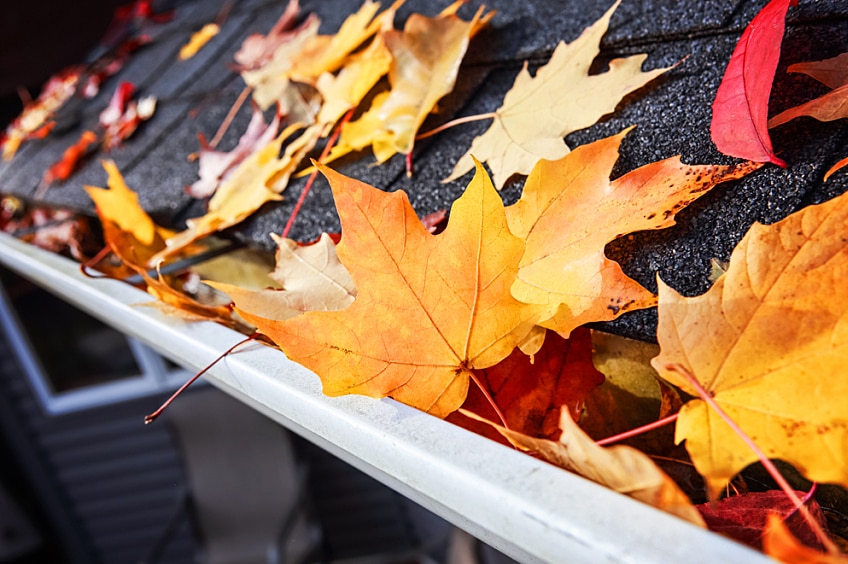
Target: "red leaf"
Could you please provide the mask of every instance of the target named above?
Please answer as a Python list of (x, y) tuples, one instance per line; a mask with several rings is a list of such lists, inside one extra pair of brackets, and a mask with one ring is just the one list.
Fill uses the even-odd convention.
[[(491, 368), (473, 371), (477, 378), (485, 386), (504, 416), (509, 429), (535, 437), (558, 439), (561, 432), (559, 421), (562, 406), (566, 406), (574, 419), (578, 418), (588, 393), (603, 382), (604, 376), (593, 366), (591, 334), (587, 328), (581, 327), (573, 331), (567, 340), (548, 330), (543, 347), (531, 358), (517, 349), (507, 358)], [(472, 384), (463, 408), (492, 421), (501, 420), (478, 387)], [(489, 426), (472, 420), (455, 412), (447, 420), (502, 443), (504, 439)]]
[[(770, 513), (777, 513), (783, 518), (794, 510), (794, 504), (785, 493), (779, 490), (750, 493), (729, 498), (713, 503), (707, 503), (696, 506), (701, 513), (709, 529), (726, 535), (756, 548), (761, 548), (762, 540), (766, 525), (767, 517)], [(791, 532), (803, 543), (809, 546), (821, 549), (822, 545), (818, 540), (815, 533), (799, 512), (795, 511), (786, 519), (786, 523)], [(815, 500), (810, 500), (806, 503), (810, 512), (826, 531), (827, 528), (825, 518), (820, 506)], [(806, 492), (797, 492), (798, 496), (804, 498)]]
[(711, 136), (718, 149), (724, 154), (757, 162), (770, 162), (782, 167), (786, 166), (785, 162), (776, 156), (773, 150), (767, 127), (769, 97), (780, 54), (780, 47), (784, 34), (786, 14), (790, 5), (797, 5), (797, 0), (771, 0), (753, 19), (743, 33), (734, 51), (717, 92), (712, 109)]
[(65, 150), (61, 159), (55, 163), (45, 172), (42, 183), (46, 185), (50, 184), (56, 180), (65, 181), (73, 174), (82, 158), (86, 153), (91, 145), (98, 140), (95, 133), (85, 130), (81, 135), (77, 142), (69, 147)]

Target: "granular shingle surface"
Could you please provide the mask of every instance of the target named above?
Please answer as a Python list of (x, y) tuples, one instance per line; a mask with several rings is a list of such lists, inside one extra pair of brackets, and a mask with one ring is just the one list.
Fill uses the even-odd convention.
[[(193, 59), (177, 63), (175, 54), (192, 32), (218, 16), (224, 0), (178, 2), (175, 20), (151, 29), (154, 42), (140, 50), (96, 98), (64, 112), (63, 130), (41, 141), (28, 142), (12, 162), (0, 164), (0, 191), (27, 198), (33, 195), (44, 172), (85, 129), (93, 127), (119, 81), (133, 81), (141, 93), (159, 96), (157, 113), (124, 145), (107, 156), (117, 162), (131, 187), (139, 191), (141, 203), (157, 220), (179, 229), (186, 218), (202, 213), (204, 204), (187, 197), (183, 188), (197, 179), (197, 164), (186, 157), (198, 149), (198, 132), (211, 139), (244, 85), (231, 68), (234, 54), (249, 33), (268, 31), (284, 8), (284, 2), (236, 2), (220, 33)], [(674, 69), (623, 101), (612, 115), (566, 139), (572, 148), (637, 125), (624, 141), (614, 177), (650, 162), (680, 154), (690, 164), (734, 162), (716, 151), (709, 134), (712, 100), (739, 35), (765, 1), (729, 0), (702, 2), (667, 0), (623, 0), (611, 21), (595, 71), (600, 73), (611, 58), (647, 52), (646, 69), (679, 63)], [(657, 276), (685, 295), (696, 295), (708, 289), (711, 258), (725, 260), (753, 222), (773, 223), (804, 206), (829, 199), (848, 190), (848, 175), (844, 171), (823, 183), (823, 172), (848, 152), (848, 132), (844, 120), (825, 124), (803, 117), (773, 130), (772, 139), (779, 156), (790, 164), (786, 170), (769, 165), (740, 181), (720, 185), (677, 215), (677, 225), (666, 230), (628, 235), (609, 244), (606, 251), (636, 280), (655, 291)], [(532, 71), (544, 64), (559, 41), (572, 41), (609, 7), (594, 0), (539, 0), (519, 2), (495, 0), (486, 4), (498, 12), (490, 27), (473, 39), (454, 91), (439, 103), (439, 111), (424, 124), (423, 131), (456, 117), (494, 111), (526, 59)], [(489, 123), (480, 121), (451, 129), (415, 145), (415, 175), (407, 179), (402, 156), (375, 167), (370, 153), (348, 157), (334, 164), (340, 171), (386, 190), (406, 190), (419, 216), (448, 207), (461, 192), (469, 177), (442, 184), (454, 164)], [(848, 5), (837, 0), (803, 1), (788, 14), (786, 36), (771, 101), (772, 114), (824, 93), (826, 88), (806, 76), (786, 73), (788, 64), (831, 57), (848, 50)], [(271, 249), (270, 232), (280, 233), (306, 180), (297, 178), (287, 189), (282, 202), (267, 205), (227, 235), (261, 248)], [(309, 195), (291, 234), (295, 239), (312, 240), (322, 232), (340, 229), (328, 185), (319, 181)], [(94, 207), (81, 187), (85, 184), (103, 185), (106, 177), (97, 159), (90, 160), (67, 182), (45, 192), (44, 201), (91, 213)], [(303, 1), (302, 11), (318, 13), (322, 20), (321, 33), (333, 33), (359, 2)], [(656, 330), (655, 310), (630, 313), (604, 327), (623, 334), (653, 341)], [(450, 2), (410, 0), (398, 11), (397, 27), (413, 12), (433, 15)], [(225, 150), (235, 145), (249, 118), (250, 108), (244, 107), (219, 145)], [(508, 204), (519, 197), (521, 182), (514, 181), (501, 193)], [(481, 3), (472, 1), (461, 11), (467, 18)]]

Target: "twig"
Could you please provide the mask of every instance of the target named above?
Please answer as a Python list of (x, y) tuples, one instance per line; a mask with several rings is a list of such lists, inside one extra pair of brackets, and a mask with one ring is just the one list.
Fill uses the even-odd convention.
[(251, 87), (247, 86), (242, 91), (237, 99), (234, 103), (215, 135), (209, 144), (209, 147), (214, 149), (222, 139), (229, 126), (244, 103), (251, 91)]
[(497, 117), (497, 112), (491, 112), (459, 118), (447, 122), (431, 130), (416, 136), (414, 140), (419, 140), (427, 138), (455, 126), (463, 124)]
[(678, 413), (676, 413), (651, 423), (633, 429), (604, 439), (595, 442), (596, 444), (604, 446), (618, 442), (653, 430), (664, 426), (675, 421), (678, 417)]
[[(295, 220), (308, 194), (318, 175), (317, 167), (310, 175), (295, 205), (282, 233), (282, 237), (286, 239), (292, 228)], [(354, 109), (350, 109), (345, 115), (339, 123), (334, 132), (326, 144), (319, 158), (319, 163), (325, 159), (336, 142), (341, 132), (343, 125), (349, 121), (353, 115)]]

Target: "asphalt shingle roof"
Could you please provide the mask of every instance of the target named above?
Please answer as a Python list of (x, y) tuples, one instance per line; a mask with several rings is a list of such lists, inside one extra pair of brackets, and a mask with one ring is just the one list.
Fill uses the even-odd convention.
[[(244, 85), (230, 67), (236, 50), (248, 34), (268, 31), (286, 3), (254, 0), (236, 2), (219, 35), (189, 61), (176, 62), (176, 52), (194, 30), (215, 19), (225, 0), (181, 2), (174, 20), (153, 29), (156, 41), (137, 52), (118, 75), (110, 79), (96, 98), (64, 111), (65, 130), (44, 140), (27, 143), (12, 162), (0, 164), (0, 191), (31, 198), (45, 170), (76, 140), (84, 127), (92, 128), (118, 81), (133, 81), (141, 94), (155, 94), (159, 100), (157, 113), (125, 145), (109, 154), (125, 175), (128, 185), (139, 192), (141, 204), (161, 223), (180, 228), (186, 218), (203, 212), (203, 203), (188, 198), (183, 189), (197, 178), (197, 164), (186, 157), (198, 149), (197, 132), (212, 137)], [(689, 164), (734, 162), (716, 151), (709, 134), (712, 99), (739, 35), (764, 1), (681, 2), (677, 0), (625, 0), (613, 16), (596, 68), (600, 71), (612, 57), (647, 52), (646, 69), (684, 62), (624, 101), (614, 114), (566, 139), (571, 147), (613, 134), (630, 125), (638, 125), (623, 142), (615, 177), (644, 164), (678, 154)], [(742, 180), (721, 185), (677, 215), (677, 225), (666, 230), (628, 235), (608, 245), (607, 254), (622, 264), (626, 273), (655, 291), (657, 274), (678, 291), (693, 296), (709, 288), (710, 258), (726, 259), (753, 221), (771, 223), (804, 206), (829, 199), (848, 190), (848, 174), (839, 173), (824, 184), (822, 174), (840, 158), (848, 155), (848, 130), (844, 121), (825, 123), (802, 117), (772, 131), (774, 146), (789, 168), (767, 166)], [(559, 40), (571, 41), (606, 11), (607, 2), (576, 0), (567, 2), (494, 0), (485, 4), (499, 12), (487, 30), (475, 37), (460, 74), (456, 90), (439, 103), (439, 112), (429, 118), (422, 131), (455, 117), (494, 111), (526, 58), (534, 69), (545, 62)], [(442, 185), (441, 181), (488, 123), (478, 122), (451, 129), (415, 145), (415, 176), (406, 178), (402, 155), (376, 168), (370, 153), (342, 160), (335, 165), (340, 171), (386, 190), (406, 190), (419, 216), (447, 207), (462, 192), (468, 177)], [(817, 0), (791, 9), (771, 103), (772, 114), (823, 93), (827, 89), (806, 76), (785, 73), (790, 63), (828, 58), (848, 50), (848, 5), (838, 0)], [(298, 178), (287, 188), (283, 202), (269, 204), (230, 233), (256, 247), (273, 248), (268, 232), (280, 233), (306, 180)], [(339, 227), (328, 185), (319, 181), (310, 194), (290, 236), (306, 241)], [(45, 192), (44, 201), (89, 212), (94, 208), (81, 186), (106, 183), (98, 158), (88, 161), (70, 180)], [(302, 12), (316, 12), (322, 19), (321, 33), (333, 33), (359, 2), (302, 1)], [(632, 312), (605, 327), (616, 332), (652, 341), (656, 330), (656, 311)], [(413, 11), (433, 15), (450, 2), (408, 0), (398, 13), (397, 26)], [(244, 107), (227, 133), (219, 148), (233, 147), (249, 119), (250, 108)], [(513, 182), (502, 192), (507, 203), (518, 198), (521, 182)], [(470, 15), (480, 2), (472, 2), (461, 13)]]

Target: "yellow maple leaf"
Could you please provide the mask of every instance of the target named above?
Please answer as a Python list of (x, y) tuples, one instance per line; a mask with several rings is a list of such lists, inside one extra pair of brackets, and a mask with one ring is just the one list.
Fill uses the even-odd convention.
[[(848, 351), (848, 243), (845, 227), (848, 222), (848, 193), (821, 205), (808, 207), (771, 226), (755, 224), (733, 251), (728, 270), (705, 295), (686, 299), (660, 282), (658, 338), (662, 353), (651, 362), (663, 378), (696, 396), (697, 392), (685, 377), (670, 369), (675, 363), (691, 373), (729, 416), (770, 458), (780, 458), (794, 465), (810, 480), (848, 485), (848, 374), (844, 367)], [(719, 491), (736, 474), (758, 457), (729, 426), (701, 400), (692, 400), (681, 409), (676, 430), (676, 441), (684, 441), (697, 469), (704, 475), (713, 494)]]
[(452, 208), (450, 221), (442, 234), (432, 236), (420, 222), (403, 192), (386, 193), (322, 167), (331, 185), (342, 224), (343, 236), (337, 253), (356, 283), (357, 296), (350, 308), (337, 312), (309, 312), (286, 321), (273, 321), (237, 309), (238, 313), (269, 337), (293, 360), (315, 371), (322, 379), (325, 394), (333, 396), (354, 393), (377, 397), (389, 396), (442, 418), (458, 408), (466, 397), (471, 369), (489, 367), (506, 358), (531, 330), (542, 314), (539, 306), (518, 303), (509, 292), (524, 245), (507, 227), (503, 204), (482, 167)]
[[(318, 123), (330, 124), (335, 123), (349, 109), (357, 107), (374, 86), (390, 69), (392, 58), (390, 53), (385, 44), (382, 34), (378, 34), (364, 50), (351, 57), (337, 75), (326, 72), (319, 76), (316, 82), (316, 87), (323, 99), (323, 103), (317, 118)], [(387, 17), (382, 21), (392, 21)]]
[(528, 178), (520, 200), (506, 209), (511, 232), (526, 240), (526, 251), (520, 263), (518, 276), (512, 290), (515, 297), (524, 302), (555, 306), (556, 314), (541, 325), (567, 336), (573, 328), (589, 322), (611, 320), (625, 312), (656, 305), (654, 295), (625, 274), (618, 263), (606, 258), (604, 251), (605, 245), (615, 238), (634, 231), (665, 228), (674, 224), (674, 214), (718, 183), (741, 177), (761, 165), (748, 163), (732, 166), (682, 164), (677, 156), (644, 166), (613, 181), (608, 178), (618, 157), (618, 148), (628, 129), (617, 135), (579, 147), (557, 161), (539, 161)]
[(567, 409), (563, 409), (560, 418), (561, 438), (557, 441), (532, 437), (506, 428), (481, 418), (473, 413), (463, 410), (463, 414), (473, 419), (487, 423), (496, 429), (516, 447), (536, 454), (549, 462), (623, 494), (673, 514), (694, 524), (704, 527), (704, 522), (697, 509), (669, 476), (659, 469), (649, 457), (637, 449), (623, 445), (604, 447), (597, 445), (573, 420)]
[(461, 61), (467, 49), (471, 37), (486, 25), (494, 13), (483, 15), (483, 6), (478, 10), (470, 21), (464, 21), (455, 15), (463, 1), (451, 5), (434, 19), (415, 13), (408, 18), (403, 31), (394, 30), (383, 33), (384, 41), (393, 58), (389, 72), (390, 92), (373, 102), (370, 111), (360, 119), (363, 123), (352, 122), (344, 125), (338, 143), (324, 162), (329, 162), (355, 150), (371, 145), (379, 163), (385, 162), (395, 153), (411, 153), (418, 129), (439, 100), (453, 89)]
[(404, 0), (399, 0), (383, 13), (377, 16), (381, 3), (366, 0), (357, 12), (350, 15), (343, 23), (336, 34), (330, 35), (319, 35), (311, 38), (294, 60), (290, 75), (292, 79), (314, 85), (316, 79), (323, 74), (337, 71), (345, 64), (349, 55), (387, 22), (390, 26), (398, 7), (403, 4)]
[(242, 221), (267, 202), (281, 199), (280, 193), (284, 190), (292, 173), (306, 155), (314, 146), (321, 134), (321, 126), (313, 125), (307, 128), (295, 139), (286, 146), (282, 156), (278, 156), (283, 142), (302, 127), (296, 124), (286, 128), (276, 139), (247, 157), (221, 185), (209, 202), (207, 214), (187, 221), (187, 229), (165, 240), (167, 248), (152, 257), (151, 264), (164, 260), (198, 239), (230, 227)]
[(113, 160), (103, 160), (102, 165), (107, 174), (107, 188), (88, 186), (83, 187), (94, 202), (96, 210), (101, 220), (115, 223), (119, 229), (130, 232), (139, 245), (149, 248), (158, 250), (164, 246), (163, 240), (173, 235), (171, 231), (156, 225), (139, 203), (138, 195), (126, 185), (124, 179)]
[(562, 139), (570, 133), (592, 125), (604, 115), (612, 112), (623, 97), (636, 90), (672, 67), (661, 68), (646, 72), (641, 71), (642, 64), (648, 56), (643, 54), (612, 60), (606, 73), (588, 75), (592, 62), (600, 51), (599, 44), (608, 27), (610, 17), (619, 4), (618, 0), (601, 19), (585, 30), (583, 34), (570, 44), (562, 42), (557, 46), (548, 64), (538, 70), (534, 78), (529, 74), (526, 63), (499, 109), (494, 112), (494, 121), (488, 130), (474, 140), (470, 149), (457, 163), (447, 181), (460, 177), (473, 168), (472, 156), (488, 164), (496, 186), (501, 188), (513, 174), (527, 175), (539, 159), (558, 160), (571, 150)]
[(276, 48), (270, 60), (257, 68), (242, 71), (241, 75), (247, 85), (253, 88), (253, 100), (264, 110), (277, 100), (286, 99), (294, 81), (314, 86), (321, 75), (339, 70), (347, 61), (353, 51), (376, 33), (386, 20), (390, 21), (403, 0), (397, 2), (382, 14), (376, 16), (380, 3), (366, 0), (357, 12), (350, 15), (334, 35), (318, 35), (320, 20), (316, 17), (309, 18), (306, 23)]

